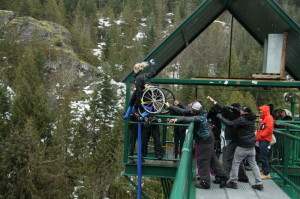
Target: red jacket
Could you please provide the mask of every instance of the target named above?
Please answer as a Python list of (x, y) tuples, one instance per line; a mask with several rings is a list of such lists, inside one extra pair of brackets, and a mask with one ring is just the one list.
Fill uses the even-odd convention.
[(269, 143), (272, 139), (272, 136), (274, 128), (274, 120), (272, 116), (270, 115), (270, 111), (269, 106), (265, 105), (258, 108), (262, 111), (262, 114), (260, 116), (261, 120), (259, 124), (259, 126), (256, 137), (256, 141), (262, 142), (263, 141), (269, 141)]

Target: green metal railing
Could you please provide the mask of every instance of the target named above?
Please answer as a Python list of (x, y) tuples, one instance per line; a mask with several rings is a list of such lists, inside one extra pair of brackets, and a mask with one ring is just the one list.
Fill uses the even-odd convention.
[(194, 123), (191, 123), (188, 130), (187, 136), (186, 136), (182, 150), (181, 157), (177, 171), (175, 181), (173, 185), (170, 199), (179, 199), (177, 198), (184, 199), (188, 199), (189, 197), (192, 175), (192, 155), (193, 137), (193, 133)]
[(300, 193), (300, 134), (299, 130), (300, 130), (299, 122), (285, 121), (275, 121), (283, 127), (280, 129), (275, 129), (274, 132), (277, 142), (273, 145), (272, 150), (272, 163), (271, 167), (276, 173), (282, 177), (284, 184), (288, 184)]

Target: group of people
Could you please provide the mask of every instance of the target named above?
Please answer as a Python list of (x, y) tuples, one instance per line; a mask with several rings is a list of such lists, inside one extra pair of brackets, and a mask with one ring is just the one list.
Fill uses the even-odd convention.
[[(262, 179), (266, 179), (270, 178), (269, 157), (268, 153), (274, 126), (274, 120), (270, 113), (270, 107), (266, 105), (259, 107), (260, 115), (260, 122), (257, 131), (255, 126), (256, 116), (249, 106), (242, 106), (238, 103), (234, 103), (229, 106), (223, 106), (209, 96), (206, 98), (213, 103), (213, 107), (209, 117), (207, 117), (207, 111), (201, 109), (197, 112), (191, 108), (191, 112), (195, 115), (176, 119), (171, 119), (169, 123), (187, 123), (193, 121), (195, 124), (194, 133), (196, 148), (198, 147), (199, 153), (196, 153), (197, 165), (199, 169), (198, 173), (199, 177), (195, 187), (207, 189), (210, 189), (210, 174), (212, 171), (215, 175), (214, 183), (218, 183), (222, 187), (237, 189), (238, 187), (237, 181), (249, 183), (242, 160), (246, 160), (254, 173), (255, 183), (251, 188), (263, 191)], [(215, 139), (214, 136), (221, 134), (212, 132), (215, 131), (219, 132), (220, 128), (220, 122), (225, 123), (225, 135), (226, 145), (223, 149), (223, 159), (221, 164), (216, 155), (217, 150), (214, 146)], [(262, 174), (256, 162), (256, 153), (255, 146), (258, 142), (260, 156), (262, 163)], [(201, 126), (207, 126), (207, 128), (201, 128)], [(198, 101), (193, 104), (200, 104)], [(204, 116), (201, 121), (201, 116)]]
[[(255, 183), (251, 188), (263, 191), (263, 186), (262, 179), (266, 179), (270, 178), (269, 158), (269, 148), (273, 133), (275, 116), (270, 115), (276, 111), (271, 112), (272, 107), (266, 105), (259, 107), (260, 119), (258, 128), (256, 128), (255, 122), (257, 117), (249, 106), (242, 106), (238, 103), (234, 103), (229, 106), (224, 106), (220, 104), (208, 95), (207, 99), (213, 103), (213, 107), (209, 111), (204, 107), (203, 102), (199, 101), (192, 102), (189, 106), (186, 106), (176, 100), (174, 105), (165, 104), (172, 115), (183, 116), (177, 119), (170, 119), (168, 123), (187, 123), (194, 122), (195, 153), (198, 171), (197, 178), (196, 187), (206, 189), (210, 189), (210, 178), (212, 171), (215, 175), (214, 183), (220, 184), (220, 188), (224, 187), (236, 189), (239, 188), (237, 182), (250, 182), (244, 168), (243, 161), (246, 160), (254, 173)], [(137, 109), (141, 102), (141, 97), (144, 86), (149, 79), (155, 74), (154, 67), (147, 73), (142, 73), (143, 68), (148, 65), (152, 66), (156, 65), (153, 59), (148, 63), (144, 62), (138, 63), (134, 66), (136, 89), (131, 97), (129, 106), (123, 119), (128, 119)], [(158, 159), (162, 159), (162, 149), (160, 139), (159, 127), (145, 121), (143, 131), (143, 156), (147, 156), (147, 143), (152, 135), (155, 147), (155, 154)], [(177, 160), (185, 137), (186, 127), (174, 126), (174, 140), (175, 144), (174, 151), (174, 155)], [(137, 131), (136, 125), (131, 124), (131, 138), (129, 150), (129, 155), (133, 155)], [(226, 144), (222, 150), (220, 145), (221, 123), (225, 124), (225, 136)], [(261, 173), (256, 161), (256, 152), (255, 147), (257, 143), (262, 164), (262, 171)], [(222, 151), (223, 155), (222, 163), (218, 158)], [(136, 116), (131, 119), (135, 120)]]

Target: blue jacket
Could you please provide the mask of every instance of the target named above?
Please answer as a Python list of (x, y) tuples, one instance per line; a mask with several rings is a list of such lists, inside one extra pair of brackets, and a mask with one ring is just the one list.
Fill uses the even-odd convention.
[(178, 118), (177, 123), (187, 123), (194, 122), (194, 137), (204, 140), (208, 139), (210, 136), (211, 135), (208, 123), (207, 116), (206, 114), (199, 114), (199, 115), (188, 117), (186, 117)]

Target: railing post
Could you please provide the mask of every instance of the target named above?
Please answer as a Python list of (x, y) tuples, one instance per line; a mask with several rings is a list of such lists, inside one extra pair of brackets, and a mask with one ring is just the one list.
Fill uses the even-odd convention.
[[(123, 159), (123, 163), (128, 163), (128, 153), (129, 139), (130, 135), (129, 134), (129, 120), (131, 119), (126, 119), (125, 121), (125, 125), (124, 130), (125, 128), (124, 141), (124, 148)], [(126, 111), (127, 110), (130, 98), (130, 83), (129, 79), (126, 83), (126, 98), (125, 103), (126, 105), (124, 111)]]
[[(290, 129), (290, 127), (286, 126), (285, 130), (284, 141), (284, 155), (283, 168), (283, 172), (284, 176), (288, 176), (288, 172), (289, 156), (289, 141), (287, 135), (289, 133)], [(287, 185), (287, 181), (285, 179), (283, 182), (284, 185)]]
[[(167, 144), (167, 126), (163, 126), (162, 129), (163, 134), (162, 135), (162, 139), (161, 137), (162, 141), (162, 146), (166, 146)], [(167, 123), (167, 119), (166, 118), (162, 118), (162, 123)], [(162, 148), (164, 154), (166, 154), (166, 148)]]

